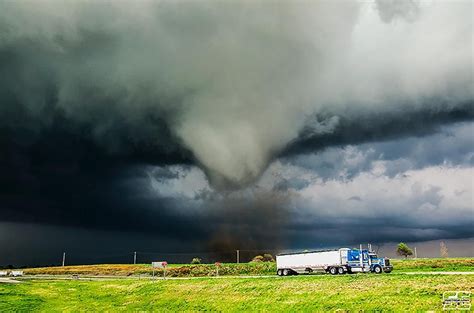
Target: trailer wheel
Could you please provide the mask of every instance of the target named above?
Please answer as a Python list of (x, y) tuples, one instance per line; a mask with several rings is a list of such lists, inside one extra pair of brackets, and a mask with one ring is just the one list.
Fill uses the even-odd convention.
[(287, 269), (283, 269), (283, 273), (282, 271), (283, 275), (284, 276), (289, 276), (290, 275), (290, 271)]
[(374, 272), (378, 274), (381, 274), (382, 272), (382, 268), (381, 267), (377, 265), (377, 266), (374, 267)]
[(280, 269), (277, 270), (277, 275), (280, 276), (282, 276), (282, 270)]
[(345, 274), (344, 268), (343, 267), (339, 267), (337, 270), (338, 274)]
[(338, 272), (336, 267), (331, 267), (329, 270), (329, 271), (332, 275), (336, 275)]

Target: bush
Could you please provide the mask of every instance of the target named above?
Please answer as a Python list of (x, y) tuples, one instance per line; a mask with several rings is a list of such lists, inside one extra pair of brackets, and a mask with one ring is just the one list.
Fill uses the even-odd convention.
[(201, 264), (201, 259), (196, 257), (197, 258), (193, 258), (191, 262), (191, 264)]
[(268, 254), (264, 254), (263, 256), (263, 260), (266, 262), (273, 262), (275, 261), (272, 255), (267, 253)]
[(260, 255), (258, 255), (254, 257), (251, 262), (262, 262), (264, 261), (264, 257)]
[(275, 262), (274, 258), (271, 254), (265, 253), (267, 254), (259, 255), (255, 256), (252, 260), (251, 262)]

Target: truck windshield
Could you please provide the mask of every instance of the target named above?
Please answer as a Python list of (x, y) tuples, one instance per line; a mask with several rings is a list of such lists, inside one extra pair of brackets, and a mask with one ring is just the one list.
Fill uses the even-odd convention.
[(370, 255), (370, 258), (371, 260), (378, 259), (377, 255)]

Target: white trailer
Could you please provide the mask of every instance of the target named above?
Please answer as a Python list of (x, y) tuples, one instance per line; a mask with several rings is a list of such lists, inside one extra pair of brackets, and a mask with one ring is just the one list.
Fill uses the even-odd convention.
[(388, 273), (394, 268), (390, 265), (389, 259), (385, 258), (378, 258), (376, 254), (369, 250), (342, 248), (336, 250), (314, 251), (297, 253), (281, 254), (276, 256), (277, 272), (278, 276), (285, 276), (305, 273), (320, 272), (327, 272), (333, 274), (341, 274), (357, 272), (370, 272), (381, 273), (384, 271)]
[(348, 248), (342, 248), (337, 250), (317, 251), (297, 253), (287, 254), (281, 254), (276, 256), (277, 270), (277, 274), (281, 276), (286, 276), (298, 273), (309, 273), (319, 271), (329, 271), (332, 269), (341, 271), (341, 275), (345, 270), (343, 266), (347, 263), (347, 254)]

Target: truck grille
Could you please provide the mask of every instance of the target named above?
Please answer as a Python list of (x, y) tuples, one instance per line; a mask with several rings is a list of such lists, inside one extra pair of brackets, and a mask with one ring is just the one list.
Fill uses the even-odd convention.
[(390, 266), (390, 260), (389, 259), (385, 259), (385, 266)]

